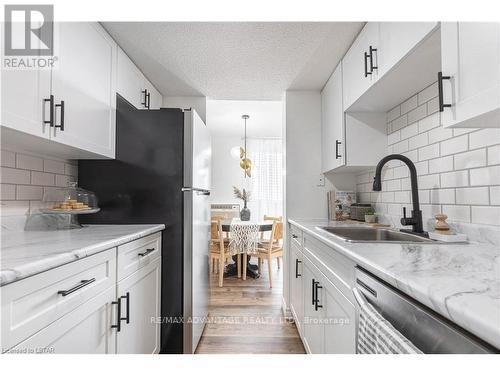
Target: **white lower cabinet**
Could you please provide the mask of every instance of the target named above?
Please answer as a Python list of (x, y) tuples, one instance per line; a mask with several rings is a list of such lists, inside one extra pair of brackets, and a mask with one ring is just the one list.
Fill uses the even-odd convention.
[(130, 354), (149, 354), (158, 353), (160, 348), (160, 325), (155, 318), (160, 317), (160, 289), (161, 285), (160, 258), (157, 258), (149, 264), (133, 274), (120, 281), (119, 281), (117, 290), (121, 307), (121, 317), (120, 332), (117, 332), (117, 353)]
[(46, 328), (40, 331), (9, 351), (13, 353), (84, 354), (111, 354), (116, 352), (116, 338), (115, 333), (110, 327), (114, 319), (116, 319), (112, 303), (115, 296), (115, 288), (111, 287), (106, 291), (100, 294), (55, 322)]
[[(340, 279), (327, 277), (315, 264), (317, 258), (309, 257), (301, 242), (291, 237), (290, 242), (290, 301), (289, 305), (302, 341), (307, 352), (313, 354), (355, 354), (356, 316), (356, 310), (354, 304), (339, 290), (347, 285), (347, 280), (341, 288), (335, 285)], [(344, 269), (335, 269), (336, 277), (343, 274), (347, 274)], [(293, 226), (289, 228), (292, 234), (298, 231)], [(347, 267), (338, 263), (338, 267)], [(305, 236), (304, 241), (310, 239)]]
[[(17, 353), (72, 353), (79, 354), (102, 353), (117, 353), (144, 354), (158, 353), (160, 346), (160, 325), (155, 318), (160, 317), (161, 295), (161, 234), (157, 233), (99, 253), (16, 282), (1, 287), (1, 335), (2, 351)], [(129, 255), (120, 258), (121, 252), (129, 249), (137, 250), (135, 254), (138, 262)], [(128, 264), (133, 264), (136, 269), (132, 274), (121, 271)], [(117, 263), (117, 252), (121, 261)]]

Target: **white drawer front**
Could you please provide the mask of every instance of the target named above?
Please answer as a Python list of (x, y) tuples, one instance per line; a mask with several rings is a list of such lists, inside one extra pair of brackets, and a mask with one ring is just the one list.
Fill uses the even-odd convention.
[(118, 276), (118, 281), (133, 273), (152, 262), (161, 255), (161, 233), (155, 233), (155, 234), (136, 240), (118, 247), (118, 264), (117, 268)]
[(7, 285), (0, 289), (2, 318), (1, 319), (1, 332), (2, 350), (7, 350), (50, 324), (110, 287), (116, 284), (116, 249), (114, 248), (105, 251)]

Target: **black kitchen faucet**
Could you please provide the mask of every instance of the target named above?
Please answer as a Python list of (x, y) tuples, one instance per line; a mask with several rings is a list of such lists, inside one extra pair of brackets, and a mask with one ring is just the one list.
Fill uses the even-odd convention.
[(406, 164), (410, 171), (410, 175), (412, 195), (412, 200), (413, 208), (411, 213), (411, 217), (406, 217), (406, 207), (403, 207), (403, 218), (401, 218), (401, 224), (404, 226), (412, 225), (412, 232), (420, 234), (424, 234), (422, 219), (422, 213), (419, 206), (419, 200), (416, 168), (413, 162), (408, 158), (399, 154), (392, 154), (381, 159), (377, 166), (373, 184), (373, 191), (381, 191), (381, 174), (383, 166), (390, 160), (400, 160)]

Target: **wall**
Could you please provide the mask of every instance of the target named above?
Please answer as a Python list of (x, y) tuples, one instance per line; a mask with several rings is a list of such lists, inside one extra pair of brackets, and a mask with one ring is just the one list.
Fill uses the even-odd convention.
[(60, 186), (67, 186), (68, 181), (77, 181), (78, 171), (76, 161), (60, 160), (39, 156), (15, 152), (4, 148), (1, 151), (1, 198), (0, 202), (1, 210), (1, 216), (11, 216), (26, 215), (38, 207), (45, 191)]
[(239, 166), (238, 161), (231, 156), (230, 152), (232, 148), (241, 144), (241, 137), (237, 136), (231, 136), (227, 137), (218, 135), (212, 137), (212, 176), (211, 203), (236, 203), (241, 204), (241, 202), (233, 197), (233, 186), (241, 186), (242, 180), (242, 170)]
[(206, 97), (202, 96), (203, 97), (181, 97), (163, 96), (162, 107), (169, 108), (181, 108), (185, 109), (190, 108), (194, 108), (201, 118), (206, 124)]
[[(419, 196), (424, 218), (431, 224), (433, 215), (441, 211), (449, 216), (449, 221), (474, 224), (500, 226), (500, 129), (446, 129), (440, 126), (437, 98), (437, 83), (435, 83), (408, 99), (387, 113), (387, 153), (401, 153), (414, 161), (418, 172)], [(393, 162), (385, 171), (383, 177), (382, 192), (371, 192), (374, 171), (367, 171), (357, 177), (358, 198), (363, 202), (375, 203), (377, 212), (384, 214), (397, 225), (401, 216), (403, 206), (410, 207), (410, 185), (408, 169), (399, 162)]]
[(326, 196), (329, 186), (318, 186), (321, 169), (321, 125), (321, 97), (319, 91), (286, 91), (285, 96), (284, 110), (285, 134), (284, 140), (285, 152), (285, 171), (286, 171), (284, 196), (286, 201), (285, 206), (285, 214), (287, 218), (327, 218)]

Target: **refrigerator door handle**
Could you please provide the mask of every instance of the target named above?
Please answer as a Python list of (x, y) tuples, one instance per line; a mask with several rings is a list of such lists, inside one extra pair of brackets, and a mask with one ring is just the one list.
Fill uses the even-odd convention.
[(198, 195), (210, 195), (210, 190), (196, 188), (192, 188), (184, 187), (180, 190), (183, 192), (194, 192)]

